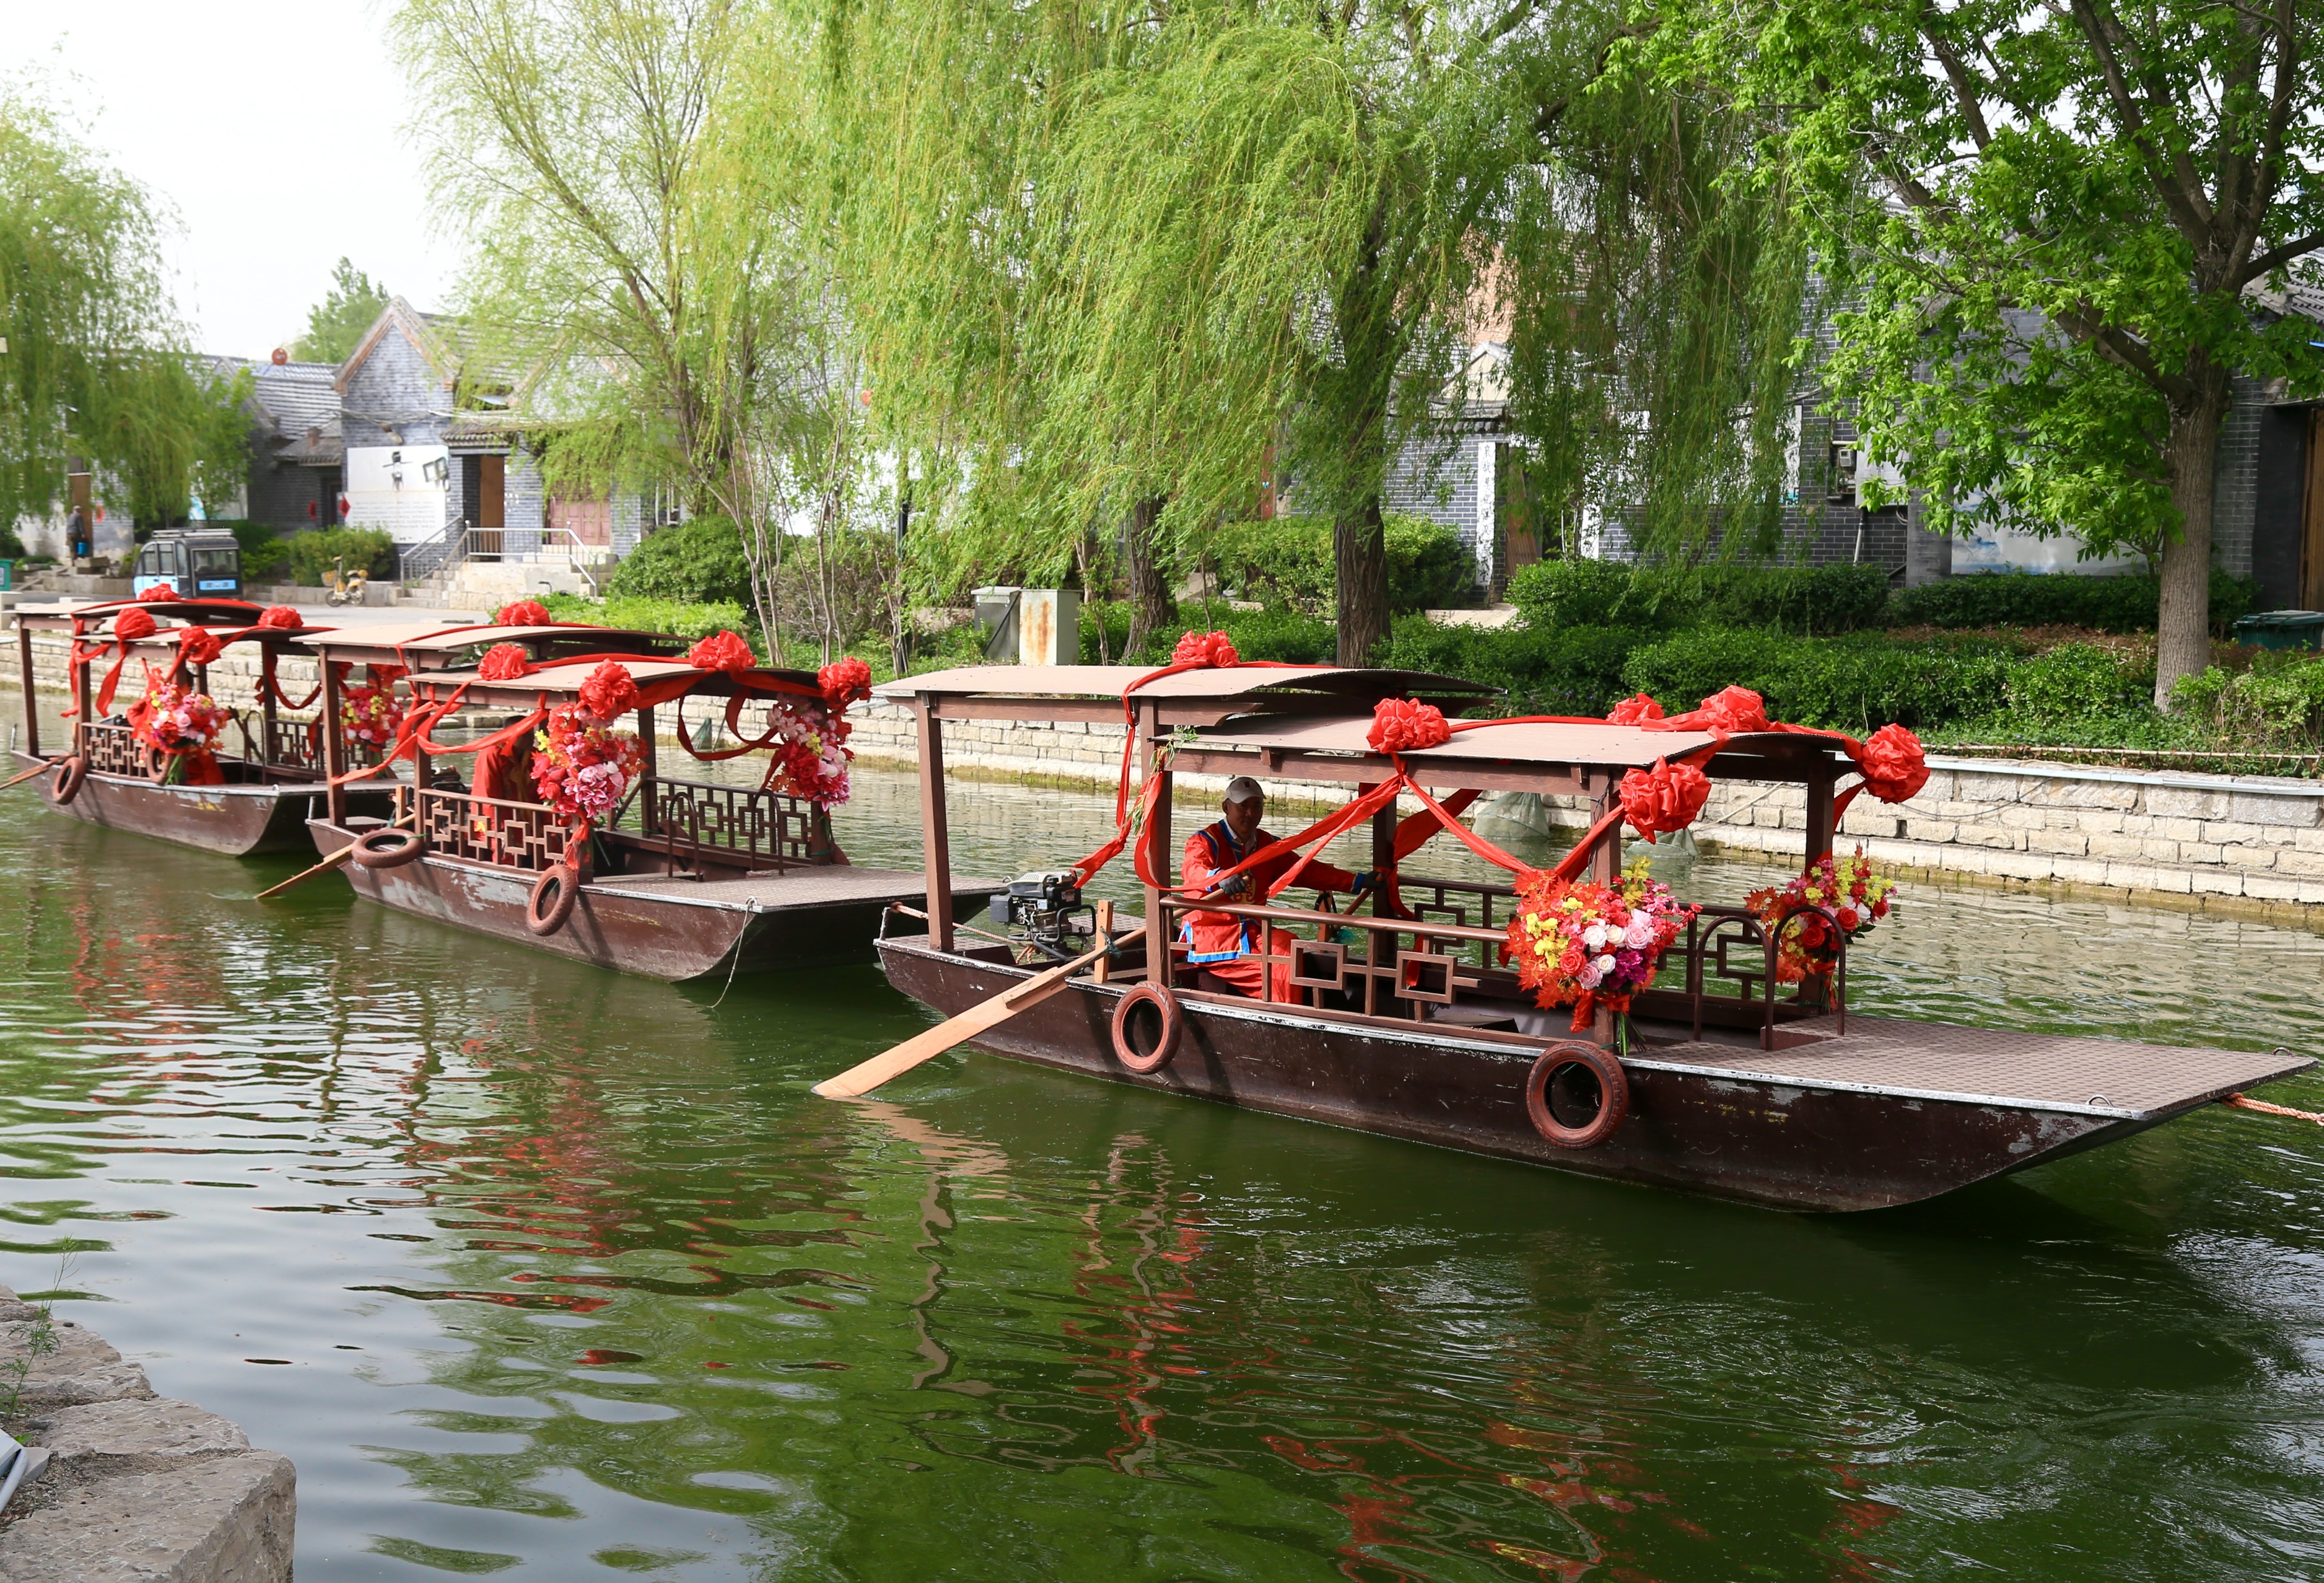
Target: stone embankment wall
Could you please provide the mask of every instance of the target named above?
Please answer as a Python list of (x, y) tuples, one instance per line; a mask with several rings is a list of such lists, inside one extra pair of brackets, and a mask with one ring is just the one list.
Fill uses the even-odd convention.
[[(253, 1448), (239, 1427), (191, 1404), (156, 1397), (143, 1370), (92, 1332), (69, 1321), (50, 1321), (44, 1311), (0, 1286), (0, 1405), (17, 1386), (8, 1428), (44, 1462), (20, 1485), (0, 1522), (0, 1583), (126, 1583), (161, 1578), (174, 1583), (288, 1583), (292, 1576), (296, 1471), (288, 1457)], [(45, 1330), (53, 1346), (38, 1351), (35, 1337)]]
[[(2148, 900), (2172, 897), (2241, 911), (2324, 909), (2324, 783), (2285, 778), (2118, 771), (2016, 761), (1935, 757), (1930, 783), (1909, 803), (1892, 806), (1861, 796), (1848, 811), (1840, 833), (1886, 866), (1968, 876), (2001, 884), (2037, 884)], [(1122, 726), (946, 722), (944, 747), (948, 775), (1111, 787), (1122, 751)], [(1803, 857), (1804, 792), (1797, 787), (1719, 782), (1693, 833), (1702, 844)], [(863, 760), (909, 766), (917, 761), (917, 732), (908, 711), (881, 704), (858, 713), (852, 743)], [(1580, 830), (1590, 822), (1578, 799), (1545, 798), (1522, 809), (1528, 824)], [(1270, 782), (1276, 795), (1301, 801), (1342, 802), (1347, 787)], [(1216, 790), (1216, 778), (1183, 777), (1190, 790)]]

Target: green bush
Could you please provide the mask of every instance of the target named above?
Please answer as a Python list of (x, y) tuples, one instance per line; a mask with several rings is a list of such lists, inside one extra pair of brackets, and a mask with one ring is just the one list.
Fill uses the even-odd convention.
[[(1197, 558), (1216, 568), (1223, 587), (1240, 597), (1319, 612), (1330, 610), (1337, 594), (1333, 526), (1329, 517), (1293, 514), (1262, 521), (1228, 522), (1204, 532), (1195, 547)], [(1384, 521), (1389, 604), (1397, 614), (1474, 602), (1474, 562), (1456, 530), (1422, 517), (1389, 512)]]
[(2250, 670), (2236, 674), (2213, 666), (2199, 675), (2182, 678), (2173, 689), (2174, 708), (2204, 732), (2208, 741), (2220, 748), (2312, 752), (2324, 749), (2324, 659), (2290, 652), (2262, 655)]
[(2070, 643), (2015, 664), (2007, 682), (2007, 704), (2013, 714), (2034, 725), (2055, 725), (2130, 714), (2151, 705), (2153, 677), (2121, 662), (2114, 653), (2091, 644)]
[(600, 602), (576, 594), (543, 594), (540, 601), (556, 619), (669, 635), (693, 640), (728, 630), (748, 638), (764, 658), (763, 636), (742, 606), (733, 603), (691, 603), (614, 595)]
[(1861, 734), (1893, 721), (1920, 731), (1988, 714), (2004, 704), (2010, 658), (2001, 645), (1979, 640), (1903, 644), (1870, 633), (1831, 639), (1794, 638), (1763, 630), (1708, 627), (1687, 630), (1632, 652), (1622, 671), (1623, 687), (1651, 694), (1672, 713), (1686, 711), (1726, 686), (1739, 685), (1761, 695), (1773, 719)]
[(1622, 563), (1577, 559), (1540, 563), (1519, 570), (1510, 580), (1508, 595), (1536, 628), (1653, 624), (1673, 627), (1702, 624), (1762, 628), (1810, 635), (1850, 631), (1877, 624), (1889, 601), (1888, 575), (1880, 566), (1846, 564), (1810, 566), (1635, 567)]
[(215, 520), (201, 525), (209, 529), (231, 530), (237, 542), (242, 577), (245, 584), (274, 583), (281, 579), (290, 568), (290, 544), (269, 525), (245, 520)]
[[(1950, 577), (1899, 593), (1889, 601), (1885, 623), (1890, 626), (1928, 625), (1950, 629), (2013, 626), (2070, 625), (2118, 633), (2151, 631), (2157, 628), (2160, 581), (2146, 575), (2098, 576), (2011, 571)], [(2233, 577), (2216, 568), (2211, 573), (2210, 622), (2214, 633), (2225, 637), (2236, 620), (2256, 609), (2260, 590), (2256, 580)]]
[(1448, 675), (1502, 687), (1508, 695), (1489, 713), (1510, 714), (1602, 715), (1627, 693), (1622, 685), (1623, 666), (1632, 649), (1654, 640), (1654, 634), (1635, 630), (1602, 627), (1547, 629), (1518, 627), (1495, 629), (1434, 623), (1421, 614), (1396, 621), (1389, 636), (1370, 657), (1375, 665)]
[(608, 596), (698, 604), (717, 603), (747, 604), (751, 599), (751, 576), (739, 530), (730, 518), (714, 512), (661, 529), (642, 539), (619, 564), (607, 584)]
[(293, 584), (309, 587), (322, 586), (335, 571), (339, 558), (344, 557), (347, 574), (361, 569), (375, 578), (392, 575), (395, 568), (394, 543), (387, 531), (372, 529), (331, 528), (299, 531), (286, 540), (288, 569)]

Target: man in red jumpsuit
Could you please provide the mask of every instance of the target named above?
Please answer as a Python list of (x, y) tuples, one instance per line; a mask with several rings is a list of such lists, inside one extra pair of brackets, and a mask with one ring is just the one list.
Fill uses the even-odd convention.
[[(1213, 877), (1233, 867), (1277, 839), (1261, 828), (1265, 807), (1264, 791), (1253, 778), (1239, 776), (1228, 785), (1222, 805), (1222, 819), (1190, 835), (1183, 850), (1182, 884), (1191, 890), (1240, 906), (1266, 905), (1268, 887), (1298, 861), (1297, 852), (1284, 852), (1222, 882)], [(1211, 972), (1250, 997), (1261, 996), (1259, 921), (1212, 911), (1193, 911), (1184, 915), (1180, 941), (1190, 945), (1187, 965)], [(1308, 862), (1296, 883), (1321, 890), (1345, 890), (1360, 895), (1372, 880), (1370, 872), (1353, 873), (1320, 861)], [(1292, 937), (1282, 930), (1268, 928), (1265, 953), (1287, 958)], [(1273, 998), (1289, 1000), (1288, 961), (1274, 964)]]

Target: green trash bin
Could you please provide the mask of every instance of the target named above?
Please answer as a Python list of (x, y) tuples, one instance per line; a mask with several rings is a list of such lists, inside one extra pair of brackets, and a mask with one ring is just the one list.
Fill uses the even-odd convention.
[(2282, 610), (2252, 614), (2236, 621), (2233, 633), (2237, 643), (2273, 650), (2324, 649), (2324, 612)]

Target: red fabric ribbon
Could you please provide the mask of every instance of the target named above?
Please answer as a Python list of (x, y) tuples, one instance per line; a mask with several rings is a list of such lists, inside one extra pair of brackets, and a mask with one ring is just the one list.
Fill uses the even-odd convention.
[(1233, 667), (1242, 662), (1228, 634), (1222, 631), (1203, 633), (1185, 632), (1174, 647), (1170, 660), (1171, 667), (1198, 668)]
[(535, 600), (525, 599), (513, 602), (503, 607), (494, 616), (494, 624), (505, 627), (537, 627), (558, 624), (543, 605)]
[(746, 671), (755, 667), (755, 658), (748, 643), (732, 630), (723, 630), (696, 642), (684, 657), (687, 664), (700, 669), (730, 672)]
[(1664, 712), (1658, 702), (1649, 695), (1642, 692), (1615, 705), (1606, 717), (1608, 723), (1621, 725), (1640, 724), (1647, 721), (1663, 719)]
[(1366, 739), (1372, 750), (1391, 755), (1440, 745), (1451, 740), (1452, 732), (1441, 709), (1425, 702), (1390, 698), (1375, 704), (1374, 721)]

